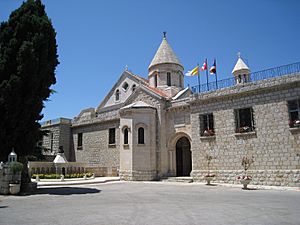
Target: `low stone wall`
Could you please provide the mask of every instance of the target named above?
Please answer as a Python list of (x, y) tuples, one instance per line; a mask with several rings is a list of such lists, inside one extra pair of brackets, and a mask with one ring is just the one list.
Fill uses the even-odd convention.
[(120, 178), (121, 180), (130, 181), (146, 181), (157, 180), (157, 176), (156, 171), (137, 171), (124, 170), (120, 171)]
[(114, 177), (119, 175), (118, 172), (118, 168), (116, 167), (86, 167), (86, 172), (94, 173), (96, 177), (97, 176), (102, 176), (106, 177), (104, 176), (109, 176)]
[[(31, 162), (28, 162), (29, 173), (32, 174), (49, 174), (58, 172), (56, 170), (55, 164), (52, 162), (35, 162), (29, 161)], [(82, 173), (86, 172), (85, 167), (86, 169), (87, 165), (86, 163), (73, 162), (71, 162), (64, 165), (60, 165), (59, 167), (62, 168), (63, 166), (66, 170), (67, 175), (68, 174), (75, 173)]]
[[(279, 186), (283, 186), (300, 187), (300, 170), (248, 170), (246, 174), (252, 176), (252, 180), (250, 184), (257, 185)], [(236, 177), (245, 175), (244, 170), (222, 170), (218, 171), (214, 170), (210, 170), (210, 172), (216, 175), (212, 182), (220, 183), (239, 184), (241, 183)], [(191, 174), (195, 182), (205, 182), (204, 177), (207, 173), (207, 170), (193, 170)]]
[(4, 168), (0, 169), (0, 194), (5, 194), (3, 195), (9, 194), (9, 185), (11, 182), (16, 180), (20, 182), (21, 180), (21, 172), (16, 173), (18, 174), (13, 174), (11, 170), (10, 169), (9, 165), (3, 165), (3, 167)]
[(96, 177), (97, 176), (118, 176), (118, 168), (116, 167), (104, 167), (90, 166), (90, 165), (86, 163), (74, 162), (70, 162), (64, 165), (60, 165), (59, 171), (56, 171), (55, 163), (51, 162), (28, 162), (28, 166), (30, 174), (47, 174), (54, 173), (58, 172), (59, 174), (61, 172), (60, 167), (64, 167), (66, 171), (66, 174), (79, 173), (89, 173), (87, 172), (94, 173)]

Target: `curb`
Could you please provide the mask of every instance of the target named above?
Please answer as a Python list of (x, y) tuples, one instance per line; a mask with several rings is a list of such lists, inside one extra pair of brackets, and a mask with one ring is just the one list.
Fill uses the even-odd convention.
[(109, 182), (120, 181), (120, 178), (116, 177), (118, 178), (113, 178), (98, 180), (89, 180), (71, 181), (66, 181), (68, 180), (63, 181), (47, 182), (48, 181), (42, 182), (37, 182), (37, 186), (39, 187), (50, 186), (58, 186), (75, 185), (93, 184), (104, 183)]

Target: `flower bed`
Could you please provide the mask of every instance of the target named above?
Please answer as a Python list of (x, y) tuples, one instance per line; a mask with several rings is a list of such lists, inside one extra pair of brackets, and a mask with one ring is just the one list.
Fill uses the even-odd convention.
[(252, 180), (252, 177), (251, 176), (247, 176), (243, 175), (245, 176), (238, 176), (237, 179), (240, 180)]
[[(60, 179), (60, 175), (58, 174), (32, 174), (31, 178), (34, 179), (36, 179), (37, 175), (40, 179)], [(88, 177), (92, 177), (92, 173), (78, 173), (74, 174), (67, 174), (63, 177), (66, 179), (71, 178), (82, 178), (86, 175)]]
[(211, 173), (209, 173), (204, 176), (205, 177), (215, 177), (215, 174)]

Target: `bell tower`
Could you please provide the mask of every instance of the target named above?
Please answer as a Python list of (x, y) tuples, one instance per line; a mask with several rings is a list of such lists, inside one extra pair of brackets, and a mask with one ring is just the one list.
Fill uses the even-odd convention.
[(148, 75), (150, 86), (156, 88), (163, 90), (167, 94), (171, 97), (175, 96), (178, 92), (184, 88), (184, 77), (183, 73), (184, 69), (178, 58), (169, 44), (166, 37), (166, 32), (163, 32), (163, 39), (155, 55), (148, 68)]

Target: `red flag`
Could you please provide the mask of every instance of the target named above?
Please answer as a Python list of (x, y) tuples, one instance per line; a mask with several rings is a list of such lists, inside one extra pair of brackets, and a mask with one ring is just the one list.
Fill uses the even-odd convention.
[(201, 69), (201, 71), (207, 70), (207, 65), (206, 61), (205, 61), (202, 66)]

